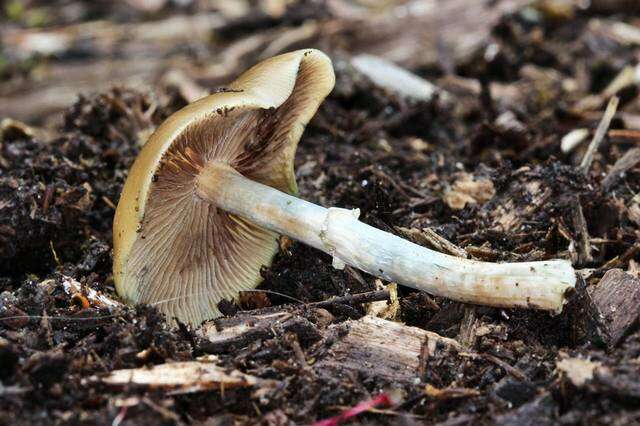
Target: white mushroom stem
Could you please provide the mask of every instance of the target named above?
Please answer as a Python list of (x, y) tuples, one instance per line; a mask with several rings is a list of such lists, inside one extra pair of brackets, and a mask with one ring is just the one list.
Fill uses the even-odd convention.
[(576, 275), (569, 261), (562, 260), (516, 263), (492, 263), (463, 259), (433, 251), (358, 221), (359, 211), (336, 208), (324, 208), (281, 192), (273, 188), (247, 179), (230, 167), (219, 163), (211, 163), (202, 170), (197, 183), (197, 195), (226, 211), (245, 218), (261, 226), (312, 246), (333, 256), (334, 266), (339, 268), (347, 264), (378, 277), (433, 294), (464, 302), (499, 307), (526, 307), (561, 312), (567, 289), (575, 287)]

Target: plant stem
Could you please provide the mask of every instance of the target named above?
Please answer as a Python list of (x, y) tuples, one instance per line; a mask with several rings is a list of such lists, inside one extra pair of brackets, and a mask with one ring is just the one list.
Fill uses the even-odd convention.
[(576, 276), (571, 264), (566, 260), (514, 263), (492, 263), (463, 259), (436, 252), (365, 224), (357, 220), (360, 211), (321, 207), (245, 178), (229, 166), (218, 163), (209, 163), (200, 173), (197, 183), (197, 195), (228, 212), (245, 218), (256, 224), (314, 247), (333, 256), (335, 267), (340, 268), (348, 264), (372, 275), (416, 289), (462, 302), (500, 307), (526, 307), (561, 312), (565, 299), (565, 291), (575, 286)]

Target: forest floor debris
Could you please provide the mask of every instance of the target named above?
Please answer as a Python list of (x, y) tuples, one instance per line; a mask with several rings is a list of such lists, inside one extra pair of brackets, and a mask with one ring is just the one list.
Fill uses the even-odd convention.
[[(564, 13), (550, 2), (502, 1), (489, 11), (482, 2), (452, 1), (439, 8), (421, 9), (410, 1), (380, 10), (344, 0), (328, 2), (268, 2), (271, 8), (229, 7), (164, 2), (158, 11), (146, 11), (117, 2), (107, 6), (89, 2), (34, 2), (36, 8), (2, 14), (0, 36), (11, 33), (21, 51), (4, 42), (0, 56), (0, 113), (2, 119), (0, 145), (0, 416), (21, 423), (163, 423), (310, 424), (392, 391), (400, 402), (362, 412), (351, 420), (356, 424), (385, 424), (396, 421), (456, 424), (479, 423), (636, 423), (639, 390), (638, 269), (640, 258), (640, 174), (637, 151), (640, 141), (640, 105), (635, 34), (639, 13), (628, 0), (595, 0), (586, 8), (574, 1)], [(584, 278), (559, 317), (540, 312), (468, 306), (376, 280), (351, 268), (333, 270), (330, 257), (300, 244), (283, 241), (274, 265), (263, 270), (264, 284), (224, 308), (229, 315), (198, 328), (174, 327), (151, 307), (131, 307), (118, 303), (111, 274), (111, 220), (126, 174), (147, 134), (171, 113), (258, 60), (263, 53), (305, 46), (321, 47), (335, 58), (338, 85), (308, 126), (299, 148), (296, 166), (300, 193), (314, 203), (361, 209), (363, 221), (390, 232), (413, 235), (415, 242), (460, 256), (492, 261), (570, 259)], [(215, 387), (177, 396), (166, 389), (109, 385), (97, 379), (121, 370), (150, 372), (167, 365), (200, 365), (209, 354), (217, 356), (216, 367), (277, 386)], [(405, 69), (449, 96), (422, 102), (376, 86), (349, 66), (351, 59), (366, 52)], [(579, 168), (611, 96), (621, 99), (584, 170)], [(193, 24), (198, 37), (173, 37), (161, 30), (173, 14), (183, 15), (175, 29)], [(33, 33), (58, 39), (55, 56), (33, 55)], [(99, 19), (85, 45), (72, 30)], [(131, 28), (129, 45), (113, 29)]]

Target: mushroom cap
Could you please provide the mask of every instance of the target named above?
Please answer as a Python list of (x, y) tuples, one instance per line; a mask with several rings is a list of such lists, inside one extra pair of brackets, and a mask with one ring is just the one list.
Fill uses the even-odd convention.
[(271, 263), (278, 249), (277, 235), (242, 218), (225, 212), (195, 195), (196, 176), (209, 161), (218, 161), (229, 165), (248, 178), (291, 194), (297, 193), (294, 169), (295, 150), (306, 125), (335, 84), (335, 78), (330, 59), (319, 50), (303, 49), (267, 59), (248, 70), (226, 88), (186, 106), (169, 117), (150, 137), (131, 168), (117, 207), (113, 224), (114, 256), (113, 272), (117, 291), (128, 303), (152, 303), (168, 316), (193, 324), (219, 316), (217, 305), (220, 300), (236, 298), (239, 291), (255, 288), (261, 281), (260, 268)]

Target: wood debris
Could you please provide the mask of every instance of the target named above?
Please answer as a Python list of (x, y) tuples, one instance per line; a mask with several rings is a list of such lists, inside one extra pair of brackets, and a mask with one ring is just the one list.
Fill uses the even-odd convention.
[(431, 228), (425, 228), (421, 229), (412, 228), (396, 227), (397, 230), (416, 243), (428, 247), (432, 248), (440, 252), (463, 258), (468, 258), (469, 256), (466, 250), (452, 243), (448, 240), (437, 233)]
[(619, 102), (619, 98), (614, 96), (610, 100), (601, 121), (600, 122), (586, 153), (580, 164), (580, 168), (584, 174), (588, 173), (594, 158), (595, 153), (604, 139), (614, 116), (617, 110)]
[(386, 285), (380, 279), (376, 279), (375, 282), (376, 290), (381, 291), (389, 291), (389, 300), (374, 301), (366, 305), (366, 314), (388, 320), (396, 320), (400, 314), (400, 305), (398, 297), (397, 283), (390, 283)]
[(577, 263), (582, 264), (587, 264), (593, 261), (592, 250), (586, 221), (581, 204), (580, 197), (576, 195), (572, 198), (573, 208), (572, 215), (574, 227), (578, 238), (577, 244), (578, 254)]
[(589, 314), (589, 331), (591, 339), (602, 343), (611, 348), (620, 343), (626, 334), (637, 325), (640, 315), (638, 308), (640, 304), (640, 280), (618, 269), (612, 269), (606, 273), (597, 285), (588, 288), (588, 294), (590, 299)]
[(350, 371), (370, 374), (396, 382), (411, 382), (416, 378), (419, 367), (419, 360), (423, 342), (427, 341), (428, 356), (434, 356), (438, 348), (457, 351), (462, 349), (460, 344), (454, 340), (422, 329), (370, 316), (365, 316), (359, 320), (351, 321), (329, 327), (329, 331), (346, 330), (346, 335), (335, 342), (330, 349), (332, 355), (317, 362), (316, 366), (334, 371)]
[(602, 182), (603, 190), (607, 191), (617, 181), (622, 177), (622, 175), (640, 163), (640, 147), (635, 147), (626, 152), (623, 156), (618, 159)]
[[(62, 284), (65, 292), (73, 297), (76, 295), (86, 299), (92, 306), (103, 308), (108, 308), (123, 307), (122, 303), (111, 298), (92, 289), (87, 286), (84, 286), (76, 280), (67, 276), (63, 276)], [(84, 308), (86, 308), (84, 300), (80, 299)]]
[(461, 210), (468, 204), (483, 204), (492, 198), (495, 194), (495, 189), (492, 181), (485, 178), (477, 178), (467, 173), (462, 173), (449, 189), (444, 194), (443, 199), (448, 206), (455, 210)]
[(250, 387), (258, 385), (272, 385), (272, 382), (262, 380), (253, 376), (235, 370), (229, 371), (208, 360), (198, 361), (178, 362), (156, 365), (149, 368), (141, 368), (117, 370), (111, 372), (105, 377), (94, 377), (90, 380), (99, 380), (108, 385), (115, 386), (138, 386), (153, 389), (161, 389), (176, 394), (182, 394), (199, 392), (211, 390), (220, 390), (239, 387)]
[(427, 384), (425, 388), (425, 394), (430, 397), (439, 400), (445, 400), (465, 398), (478, 396), (482, 393), (475, 389), (450, 387), (442, 389), (437, 388), (429, 384)]

